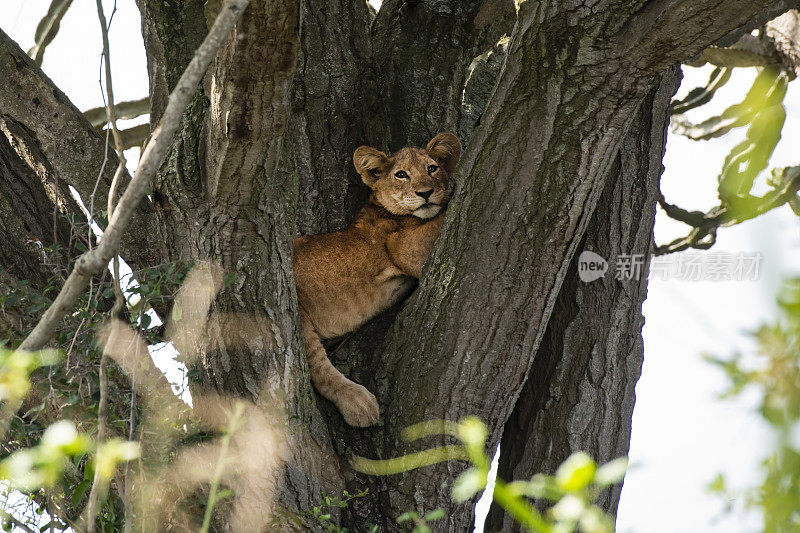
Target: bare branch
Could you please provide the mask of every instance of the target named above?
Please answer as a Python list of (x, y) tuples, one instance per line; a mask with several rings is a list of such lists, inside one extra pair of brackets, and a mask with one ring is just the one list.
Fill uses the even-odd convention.
[(43, 61), (43, 56), (47, 46), (52, 42), (60, 28), (60, 23), (67, 11), (71, 5), (73, 0), (52, 0), (47, 13), (37, 26), (35, 34), (35, 46), (28, 52), (36, 64), (41, 66)]
[(179, 125), (181, 117), (205, 71), (225, 38), (248, 4), (250, 0), (228, 0), (207, 36), (193, 58), (170, 97), (169, 102), (158, 127), (154, 130), (152, 139), (143, 154), (136, 174), (120, 200), (117, 208), (113, 214), (98, 246), (80, 257), (62, 290), (34, 329), (21, 345), (19, 349), (34, 350), (42, 348), (52, 336), (53, 332), (83, 290), (90, 277), (105, 268), (119, 245), (121, 234), (134, 212), (136, 206), (145, 194), (151, 180), (164, 160), (173, 136)]
[(23, 522), (14, 517), (12, 514), (0, 508), (0, 516), (12, 523), (15, 526), (21, 529), (27, 533), (36, 533), (33, 529)]
[(709, 102), (713, 97), (716, 91), (728, 82), (732, 72), (730, 68), (714, 68), (705, 87), (699, 87), (691, 90), (684, 99), (678, 101), (674, 101), (670, 104), (669, 113), (674, 114), (684, 113), (689, 110), (699, 107)]
[[(115, 211), (114, 200), (119, 182), (126, 165), (122, 140), (116, 122), (114, 98), (110, 59), (110, 48), (108, 36), (108, 27), (101, 0), (96, 0), (97, 11), (101, 29), (103, 48), (103, 60), (106, 84), (106, 113), (108, 123), (113, 134), (118, 160), (118, 165), (108, 193), (107, 204), (107, 211), (110, 219)], [(97, 437), (98, 453), (105, 440), (108, 397), (108, 380), (106, 366), (106, 349), (101, 356), (99, 368), (99, 386), (100, 397), (98, 409), (98, 420)], [(89, 533), (94, 533), (98, 501), (102, 493), (106, 493), (106, 486), (102, 481), (100, 470), (96, 468), (86, 508), (86, 526)], [(118, 249), (113, 249), (113, 284), (115, 296), (115, 302), (110, 313), (112, 318), (117, 318), (125, 303), (125, 299), (120, 286)]]
[[(121, 102), (114, 105), (114, 109), (116, 118), (124, 120), (136, 118), (150, 112), (150, 101), (149, 96), (138, 100)], [(106, 106), (102, 106), (87, 110), (83, 113), (86, 118), (94, 127), (99, 128), (103, 126), (107, 123), (107, 115)]]
[[(752, 86), (742, 101), (727, 108), (719, 115), (711, 117), (697, 124), (690, 123), (682, 114), (673, 114), (671, 124), (673, 133), (685, 136), (693, 140), (706, 140), (722, 136), (733, 129), (751, 124), (760, 112), (770, 105), (777, 105), (781, 103), (786, 90), (787, 76), (780, 68), (764, 68), (758, 75)], [(702, 104), (694, 105), (687, 96), (687, 101), (676, 102), (674, 109), (687, 110)], [(709, 83), (710, 87), (705, 94), (699, 97), (708, 101), (719, 86), (710, 79)]]

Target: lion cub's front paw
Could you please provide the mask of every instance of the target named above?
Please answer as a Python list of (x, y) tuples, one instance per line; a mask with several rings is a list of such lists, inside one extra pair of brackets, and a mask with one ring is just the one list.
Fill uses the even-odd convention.
[(361, 427), (367, 427), (375, 424), (378, 420), (380, 413), (379, 405), (374, 395), (361, 385), (351, 382), (344, 389), (339, 392), (336, 404), (339, 410), (348, 424), (352, 426)]

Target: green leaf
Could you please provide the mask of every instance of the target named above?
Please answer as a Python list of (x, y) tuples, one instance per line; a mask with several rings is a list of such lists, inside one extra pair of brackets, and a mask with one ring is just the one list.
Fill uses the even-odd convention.
[(3, 306), (8, 307), (14, 306), (19, 300), (19, 297), (17, 293), (13, 292), (11, 292), (5, 299)]
[(721, 494), (725, 494), (727, 491), (727, 487), (725, 478), (722, 473), (718, 473), (710, 483), (707, 487), (707, 490), (712, 493)]
[(556, 480), (559, 486), (564, 490), (572, 492), (581, 490), (593, 481), (597, 467), (595, 462), (589, 455), (584, 452), (576, 452), (560, 465), (555, 475)]
[(427, 521), (432, 521), (439, 520), (445, 517), (445, 513), (443, 509), (435, 509), (426, 514), (424, 518)]
[(73, 492), (70, 500), (73, 507), (75, 507), (79, 504), (87, 490), (91, 487), (92, 481), (90, 480), (83, 480), (76, 486)]
[(418, 519), (418, 513), (417, 513), (413, 511), (409, 511), (409, 512), (402, 513), (401, 515), (397, 517), (396, 521), (399, 523), (402, 523), (410, 520), (414, 520)]
[(469, 468), (456, 480), (452, 488), (452, 496), (455, 501), (460, 503), (466, 501), (479, 491), (484, 489), (486, 485), (486, 476), (481, 473), (477, 468)]

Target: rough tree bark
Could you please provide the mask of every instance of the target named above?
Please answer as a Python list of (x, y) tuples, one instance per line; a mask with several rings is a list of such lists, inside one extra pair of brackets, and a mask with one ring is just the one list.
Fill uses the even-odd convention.
[[(215, 301), (215, 331), (226, 331), (225, 315), (253, 317), (254, 331), (226, 336), (202, 358), (200, 386), (267, 403), (286, 392), (293, 440), (280, 503), (290, 511), (301, 511), (346, 488), (370, 488), (370, 495), (352, 501), (341, 522), (356, 531), (372, 523), (389, 532), (401, 511), (444, 508), (448, 517), (436, 526), (442, 530), (467, 530), (474, 520), (472, 506), (452, 504), (448, 486), (465, 465), (454, 463), (386, 478), (367, 478), (350, 471), (346, 456), (391, 457), (410, 449), (398, 441), (400, 429), (419, 420), (477, 415), (490, 425), (490, 451), (502, 441), (505, 478), (550, 469), (578, 446), (604, 460), (627, 449), (632, 392), (641, 364), (640, 308), (646, 286), (605, 281), (578, 287), (574, 274), (574, 253), (587, 246), (606, 255), (646, 251), (651, 240), (654, 186), (663, 149), (663, 106), (674, 87), (673, 74), (661, 74), (739, 27), (743, 31), (789, 5), (775, 0), (679, 1), (523, 2), (515, 15), (511, 0), (388, 0), (375, 16), (362, 0), (260, 2), (251, 5), (184, 117), (182, 128), (153, 188), (153, 204), (144, 204), (136, 237), (156, 236), (161, 244), (131, 240), (129, 254), (144, 265), (169, 260), (210, 260), (238, 276)], [(445, 226), (416, 293), (398, 310), (384, 314), (346, 345), (344, 369), (376, 393), (383, 413), (380, 425), (364, 430), (347, 429), (330, 406), (311, 391), (298, 338), (290, 243), (294, 233), (338, 229), (348, 221), (365, 195), (349, 165), (353, 148), (364, 143), (388, 149), (421, 142), (441, 130), (455, 130), (468, 145), (457, 171), (458, 188), (447, 213)], [(94, 164), (102, 160), (102, 143), (62, 96), (3, 39), (0, 72), (37, 84), (24, 89), (48, 105), (36, 106), (0, 85), (0, 110), (33, 132), (46, 159), (83, 194), (70, 150), (51, 148), (64, 140), (35, 124), (54, 120)], [(220, 2), (138, 0), (148, 59), (154, 121), (163, 109), (165, 97), (201, 39)], [(477, 117), (506, 50), (507, 54), (491, 100), (473, 134)], [(476, 85), (473, 108), (463, 107), (466, 82)], [(613, 512), (619, 493), (610, 493), (605, 504)], [(504, 527), (501, 516), (493, 512), (489, 526)], [(472, 64), (488, 75), (470, 79)], [(507, 46), (495, 46), (504, 33), (512, 34)]]
[[(398, 453), (397, 433), (385, 430), (432, 418), (456, 419), (468, 413), (476, 414), (491, 424), (490, 450), (497, 444), (503, 425), (523, 385), (568, 266), (581, 238), (623, 137), (644, 97), (658, 81), (657, 73), (684, 54), (690, 56), (755, 15), (753, 9), (711, 31), (689, 13), (663, 4), (649, 3), (642, 9), (606, 4), (599, 11), (524, 2), (498, 87), (457, 173), (464, 180), (450, 207), (443, 232), (418, 290), (401, 313), (368, 372), (383, 406), (386, 428), (360, 435), (350, 431), (346, 443), (358, 452), (384, 458)], [(459, 474), (463, 466), (452, 464), (380, 480), (364, 480), (381, 499), (376, 508), (360, 510), (355, 522), (384, 519), (383, 526), (392, 527), (384, 510), (445, 508), (448, 518), (442, 529), (459, 530), (469, 527), (472, 517), (469, 506), (456, 508), (440, 482)], [(676, 46), (665, 48), (655, 35), (670, 35)], [(624, 325), (634, 331), (642, 326), (637, 321)]]
[[(68, 185), (74, 186), (89, 209), (94, 191), (96, 213), (102, 210), (117, 163), (112, 141), (106, 151), (106, 139), (100, 136), (66, 96), (7, 35), (0, 31), (0, 70), (4, 75), (4, 82), (0, 86), (0, 116), (24, 126), (33, 138), (41, 156), (36, 164), (46, 164), (62, 182), (62, 192), (68, 192)], [(133, 220), (123, 238), (122, 251), (134, 269), (159, 263), (161, 256), (158, 235), (154, 230), (155, 214), (151, 204), (146, 201), (141, 203)], [(125, 173), (121, 189), (131, 178)]]
[[(634, 388), (640, 374), (643, 354), (641, 305), (646, 295), (648, 261), (641, 265), (641, 278), (615, 280), (614, 264), (617, 257), (628, 255), (648, 258), (653, 246), (653, 224), (668, 123), (668, 104), (678, 85), (681, 71), (674, 69), (664, 74), (660, 82), (646, 98), (622, 143), (619, 153), (584, 240), (569, 268), (545, 333), (515, 407), (504, 428), (500, 446), (498, 477), (505, 480), (527, 479), (537, 472), (552, 474), (573, 450), (593, 450), (595, 459), (601, 463), (627, 455), (630, 439), (630, 428), (635, 396)], [(581, 250), (590, 250), (607, 259), (612, 269), (600, 280), (585, 284), (578, 277), (578, 256)], [(515, 531), (519, 528), (494, 504), (486, 521), (485, 531)], [(616, 510), (622, 484), (612, 487), (604, 493), (599, 503), (608, 510)]]

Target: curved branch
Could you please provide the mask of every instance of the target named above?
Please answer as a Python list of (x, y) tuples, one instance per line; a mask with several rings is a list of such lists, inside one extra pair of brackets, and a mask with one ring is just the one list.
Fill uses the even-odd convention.
[(698, 87), (690, 91), (684, 99), (671, 102), (669, 109), (669, 115), (681, 114), (687, 111), (701, 106), (709, 102), (713, 97), (717, 90), (726, 84), (730, 79), (732, 73), (731, 69), (717, 67), (712, 72), (707, 83), (704, 87)]
[(29, 52), (29, 54), (37, 65), (41, 67), (43, 60), (43, 56), (47, 46), (52, 42), (59, 30), (61, 21), (74, 0), (52, 0), (47, 13), (38, 24), (35, 33), (35, 45)]
[(749, 197), (737, 201), (735, 205), (719, 205), (705, 213), (697, 211), (688, 211), (667, 202), (662, 195), (657, 202), (669, 217), (687, 224), (693, 228), (686, 236), (674, 240), (668, 244), (655, 247), (654, 255), (664, 255), (692, 248), (699, 249), (708, 249), (715, 243), (717, 230), (721, 227), (732, 226), (753, 218), (788, 203), (794, 208), (799, 202), (797, 194), (800, 189), (800, 166), (781, 169), (774, 179), (777, 187), (760, 198)]
[[(145, 97), (138, 100), (121, 102), (114, 105), (115, 115), (117, 119), (131, 119), (150, 113), (150, 97)], [(86, 118), (95, 128), (99, 128), (103, 126), (107, 123), (107, 113), (106, 106), (102, 106), (87, 110), (83, 113)]]

